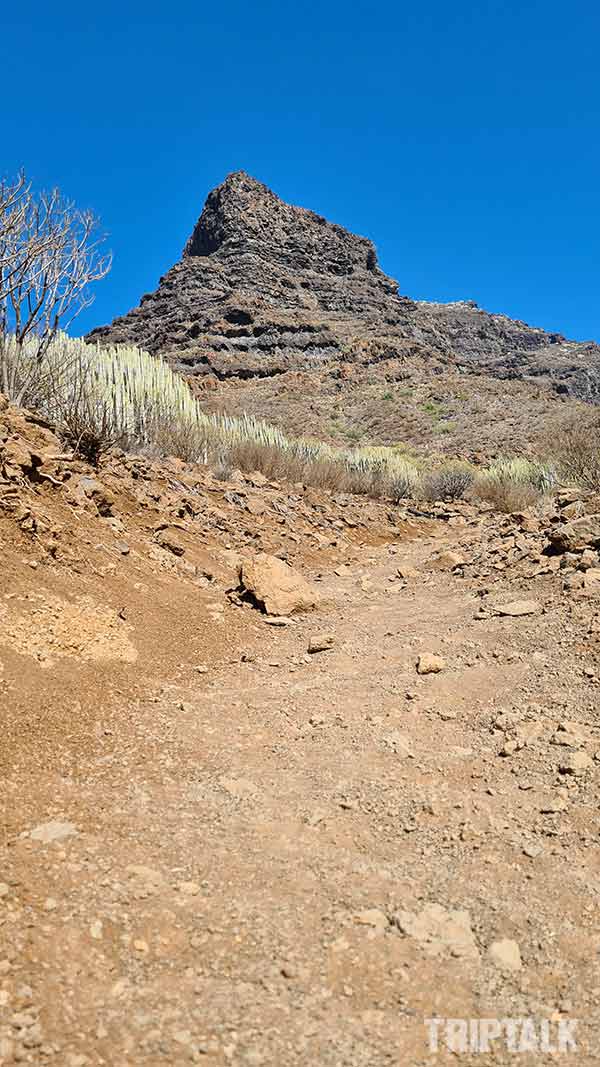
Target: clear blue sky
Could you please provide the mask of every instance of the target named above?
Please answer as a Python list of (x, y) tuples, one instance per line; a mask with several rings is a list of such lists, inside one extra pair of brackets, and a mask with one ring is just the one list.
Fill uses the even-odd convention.
[(79, 322), (78, 333), (131, 308), (177, 258), (208, 193), (231, 170), (246, 169), (289, 201), (311, 208), (376, 242), (382, 267), (399, 281), (401, 292), (425, 300), (475, 299), (483, 306), (580, 339), (600, 338), (599, 270), (600, 96), (598, 65), (600, 10), (597, 0), (426, 0), (366, 2), (258, 0), (105, 1), (101, 4), (29, 2), (19, 16), (13, 4), (3, 11), (0, 46), (4, 91), (0, 169), (10, 173), (23, 164), (38, 185), (55, 185), (102, 217), (115, 257), (112, 275), (98, 286), (95, 304)]

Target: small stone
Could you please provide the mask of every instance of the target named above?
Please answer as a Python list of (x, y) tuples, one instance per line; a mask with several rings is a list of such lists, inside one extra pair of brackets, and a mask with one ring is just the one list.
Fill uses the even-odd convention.
[(514, 940), (508, 939), (502, 939), (492, 943), (488, 950), (488, 954), (493, 963), (501, 970), (505, 972), (516, 972), (522, 968), (522, 963), (519, 945)]
[(49, 897), (44, 903), (44, 909), (47, 911), (51, 911), (55, 910), (58, 906), (58, 902), (55, 898)]
[(410, 736), (397, 730), (395, 730), (383, 738), (383, 743), (396, 754), (407, 759), (412, 755)]
[(196, 896), (200, 891), (200, 885), (194, 881), (178, 882), (177, 888), (179, 892), (186, 896)]
[(354, 922), (359, 925), (369, 926), (375, 929), (379, 932), (383, 932), (388, 927), (389, 923), (387, 915), (379, 909), (373, 908), (362, 910), (353, 914), (353, 918)]
[(147, 954), (149, 951), (149, 945), (145, 940), (141, 939), (135, 939), (133, 942), (133, 946), (136, 952), (140, 954)]
[(418, 658), (416, 666), (418, 675), (426, 675), (439, 672), (445, 669), (446, 665), (445, 661), (438, 655), (430, 653), (421, 653)]
[(426, 903), (419, 914), (402, 911), (395, 914), (394, 921), (401, 933), (413, 938), (423, 945), (429, 954), (435, 956), (448, 952), (456, 958), (478, 959), (479, 951), (471, 926), (470, 915), (466, 910), (450, 910), (436, 903)]
[(95, 920), (90, 926), (90, 936), (95, 940), (101, 940), (103, 936), (103, 925), (101, 920)]
[(464, 558), (461, 554), (454, 551), (443, 551), (428, 559), (425, 565), (428, 570), (442, 571), (445, 570), (453, 570), (463, 566), (466, 562)]
[(77, 828), (73, 823), (53, 820), (39, 825), (29, 832), (30, 839), (46, 843), (50, 843), (63, 840), (77, 833)]
[(398, 577), (407, 580), (414, 579), (418, 577), (418, 571), (414, 567), (405, 564), (398, 567), (397, 572)]
[(7, 883), (0, 883), (0, 898), (8, 895), (9, 893), (9, 887)]
[(307, 650), (309, 654), (313, 654), (330, 650), (334, 647), (335, 641), (335, 637), (332, 635), (314, 635), (309, 638)]
[(521, 600), (498, 606), (493, 609), (495, 614), (503, 616), (518, 617), (537, 613), (540, 609), (541, 605), (536, 600)]
[(263, 617), (264, 623), (271, 626), (276, 627), (283, 627), (289, 625), (292, 621), (290, 617), (286, 616), (269, 616), (267, 615)]
[(585, 751), (575, 751), (559, 764), (559, 773), (570, 775), (577, 777), (583, 776), (589, 769), (593, 767), (593, 760)]

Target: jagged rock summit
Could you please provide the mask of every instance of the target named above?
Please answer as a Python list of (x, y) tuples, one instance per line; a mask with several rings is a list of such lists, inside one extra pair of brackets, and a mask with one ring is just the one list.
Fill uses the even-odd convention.
[(309, 210), (288, 205), (263, 184), (242, 171), (232, 174), (218, 187), (209, 194), (203, 211), (184, 250), (184, 257), (200, 257), (218, 253), (221, 258), (257, 256), (294, 272), (301, 268), (323, 275), (348, 276), (368, 272), (388, 290), (394, 292), (396, 286), (378, 270), (375, 248), (368, 239), (356, 236)]
[[(414, 301), (398, 293), (398, 284), (380, 269), (372, 241), (351, 233), (309, 210), (287, 204), (265, 185), (239, 170), (211, 192), (179, 262), (164, 275), (154, 293), (143, 295), (139, 306), (112, 323), (94, 330), (88, 338), (104, 343), (129, 342), (163, 355), (200, 385), (267, 379), (293, 372), (329, 373), (344, 378), (355, 376), (357, 367), (385, 367), (386, 381), (429, 380), (447, 372), (490, 379), (514, 379), (529, 383), (551, 394), (597, 402), (600, 397), (600, 347), (594, 343), (578, 343), (501, 315), (482, 311), (472, 300), (446, 304)], [(274, 416), (268, 404), (264, 413)]]
[(338, 352), (341, 336), (348, 333), (356, 319), (374, 324), (396, 314), (404, 302), (397, 295), (397, 284), (379, 269), (373, 244), (308, 210), (290, 206), (254, 178), (241, 171), (232, 174), (208, 196), (205, 207), (185, 247), (182, 259), (161, 279), (157, 291), (143, 297), (139, 307), (110, 325), (93, 331), (91, 338), (109, 341), (127, 341), (170, 356), (182, 368), (194, 374), (212, 372), (220, 377), (269, 373), (311, 357), (319, 358)]

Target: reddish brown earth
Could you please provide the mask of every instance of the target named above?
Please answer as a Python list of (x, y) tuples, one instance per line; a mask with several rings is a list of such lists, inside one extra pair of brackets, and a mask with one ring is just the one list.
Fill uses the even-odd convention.
[[(419, 516), (349, 498), (240, 478), (226, 484), (180, 463), (114, 456), (97, 472), (64, 457), (50, 431), (21, 414), (0, 411), (0, 679), (4, 837), (0, 865), (0, 1062), (62, 1067), (158, 1065), (416, 1065), (430, 1063), (425, 1017), (577, 1019), (578, 1051), (564, 1062), (596, 1063), (600, 996), (596, 913), (600, 856), (597, 801), (600, 503), (567, 493), (548, 516), (500, 517), (471, 505), (435, 505)], [(264, 552), (284, 555), (319, 594), (319, 607), (276, 626), (236, 591), (238, 562)], [(539, 1051), (515, 1057), (501, 1045), (488, 1055), (438, 1053), (437, 1062), (550, 1064), (555, 1056)], [(434, 655), (438, 673), (419, 674)]]

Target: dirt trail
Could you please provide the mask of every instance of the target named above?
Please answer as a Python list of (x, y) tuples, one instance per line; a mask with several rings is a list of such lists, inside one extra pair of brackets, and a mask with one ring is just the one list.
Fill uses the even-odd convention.
[[(444, 538), (368, 550), (360, 561), (322, 576), (325, 609), (285, 628), (251, 625), (246, 645), (205, 673), (186, 672), (156, 692), (123, 693), (122, 706), (89, 725), (93, 743), (72, 762), (32, 766), (30, 754), (7, 777), (11, 831), (0, 874), (0, 1061), (65, 1067), (204, 1064), (372, 1067), (431, 1063), (425, 1017), (577, 1019), (578, 1051), (564, 1062), (596, 1063), (599, 997), (597, 910), (600, 858), (595, 770), (559, 773), (568, 753), (593, 750), (599, 736), (594, 686), (583, 672), (577, 629), (547, 585), (510, 590), (509, 598), (536, 595), (546, 609), (543, 615), (479, 618), (482, 588), (453, 575), (419, 569)], [(557, 1058), (539, 1049), (516, 1057), (498, 1042), (496, 1052), (453, 1054), (441, 1047), (436, 1062), (546, 1064)], [(419, 677), (414, 666), (420, 653), (439, 654), (446, 666), (438, 673)], [(316, 633), (334, 636), (333, 650), (307, 656), (308, 638)], [(582, 743), (556, 744), (563, 723)], [(420, 572), (406, 582), (397, 578), (399, 564)]]

